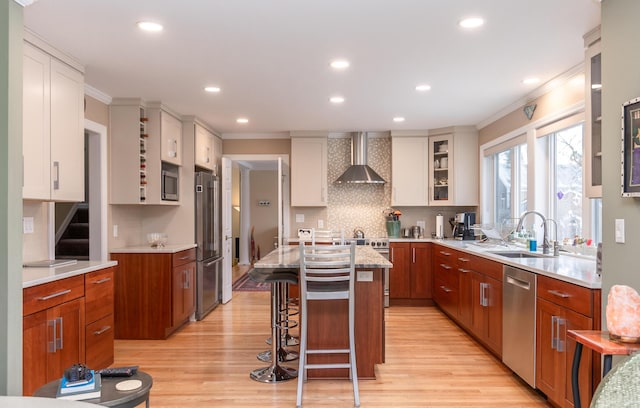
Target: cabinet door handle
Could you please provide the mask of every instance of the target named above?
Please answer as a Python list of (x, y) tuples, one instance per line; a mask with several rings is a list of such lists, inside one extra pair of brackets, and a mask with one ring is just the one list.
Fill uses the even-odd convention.
[(94, 331), (93, 334), (97, 336), (102, 334), (106, 332), (111, 329), (111, 326), (107, 325), (108, 326), (103, 326), (100, 330)]
[(93, 282), (91, 283), (96, 284), (100, 284), (105, 283), (111, 280), (111, 278), (109, 277), (105, 277), (107, 278), (100, 279)]
[(56, 348), (57, 324), (57, 319), (53, 319), (48, 321), (48, 326), (53, 328), (52, 329), (52, 341), (48, 341), (48, 352), (50, 353), (54, 353), (56, 352)]
[(40, 297), (37, 299), (40, 301), (44, 301), (60, 296), (64, 295), (71, 292), (71, 289), (67, 289), (59, 292), (54, 293), (46, 296)]
[(392, 246), (391, 251), (391, 261), (393, 264), (394, 260), (394, 249)]
[(548, 290), (549, 293), (559, 297), (562, 298), (569, 298), (570, 296), (569, 294), (565, 293), (555, 290)]
[(63, 317), (59, 317), (55, 320), (58, 320), (59, 330), (59, 336), (57, 340), (57, 350), (62, 350), (63, 348), (63, 339), (64, 335), (63, 326)]
[(486, 297), (486, 288), (487, 284), (485, 283), (480, 283), (480, 306), (485, 307), (487, 306)]
[(440, 287), (443, 291), (447, 293), (451, 292), (451, 289), (447, 288), (449, 287), (444, 286), (440, 286)]
[(207, 147), (206, 150), (206, 156), (205, 161), (206, 163), (210, 163), (210, 147)]
[(558, 317), (556, 319), (556, 334), (557, 338), (556, 343), (556, 350), (559, 352), (565, 352), (565, 341), (562, 335), (562, 338), (561, 335), (561, 327), (562, 325), (566, 325), (566, 319)]
[(415, 250), (416, 252), (415, 248), (412, 248), (412, 263), (416, 264), (415, 263), (416, 259), (415, 254)]
[(55, 174), (53, 182), (53, 186), (54, 190), (59, 190), (59, 171), (60, 165), (59, 161), (54, 161), (53, 164), (54, 172)]
[(551, 319), (551, 350), (556, 349), (557, 345), (557, 339), (555, 333), (556, 322), (558, 318), (557, 316), (552, 316)]
[(183, 289), (189, 289), (190, 285), (189, 278), (189, 271), (190, 270), (187, 269), (183, 270)]
[(452, 269), (452, 267), (448, 265), (444, 264), (440, 264), (440, 266), (444, 269), (448, 270)]

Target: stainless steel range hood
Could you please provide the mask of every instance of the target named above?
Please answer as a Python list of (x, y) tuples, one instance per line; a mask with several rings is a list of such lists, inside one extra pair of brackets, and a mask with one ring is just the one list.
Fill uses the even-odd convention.
[(367, 134), (363, 132), (352, 133), (351, 160), (352, 165), (334, 182), (338, 184), (383, 184), (387, 182), (375, 172), (372, 168), (367, 165)]

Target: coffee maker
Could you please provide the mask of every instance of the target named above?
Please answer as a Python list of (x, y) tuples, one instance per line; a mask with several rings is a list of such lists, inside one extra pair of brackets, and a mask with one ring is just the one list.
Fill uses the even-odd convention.
[(465, 212), (461, 213), (457, 213), (454, 218), (453, 237), (458, 240), (475, 240), (475, 233), (472, 227), (476, 222), (476, 214), (473, 212)]

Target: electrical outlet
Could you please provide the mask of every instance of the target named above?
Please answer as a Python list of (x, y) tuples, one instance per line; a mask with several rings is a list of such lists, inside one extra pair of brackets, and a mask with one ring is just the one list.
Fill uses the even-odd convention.
[(295, 215), (296, 223), (301, 223), (305, 222), (305, 215), (303, 214), (297, 214)]
[(357, 281), (362, 282), (372, 282), (373, 280), (373, 271), (357, 271)]
[(115, 224), (113, 226), (113, 237), (116, 238), (118, 237), (118, 226), (119, 225)]
[(317, 223), (317, 227), (320, 229), (323, 229), (324, 227), (324, 221), (322, 219), (318, 219)]
[(416, 224), (419, 228), (420, 226), (424, 232), (426, 225), (424, 220), (420, 220), (416, 222)]
[(26, 234), (30, 234), (34, 233), (34, 218), (32, 217), (23, 217), (23, 233)]
[(615, 242), (618, 243), (625, 243), (625, 223), (624, 219), (615, 219)]
[(259, 200), (258, 202), (258, 206), (264, 206), (262, 207), (270, 206), (270, 201), (268, 200)]

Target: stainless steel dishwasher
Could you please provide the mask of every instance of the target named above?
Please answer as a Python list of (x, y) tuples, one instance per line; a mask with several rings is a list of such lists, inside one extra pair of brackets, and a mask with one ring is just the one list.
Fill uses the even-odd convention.
[(535, 388), (536, 308), (536, 297), (537, 285), (536, 274), (520, 269), (505, 265), (503, 271), (503, 346), (502, 361), (506, 365), (530, 385)]

